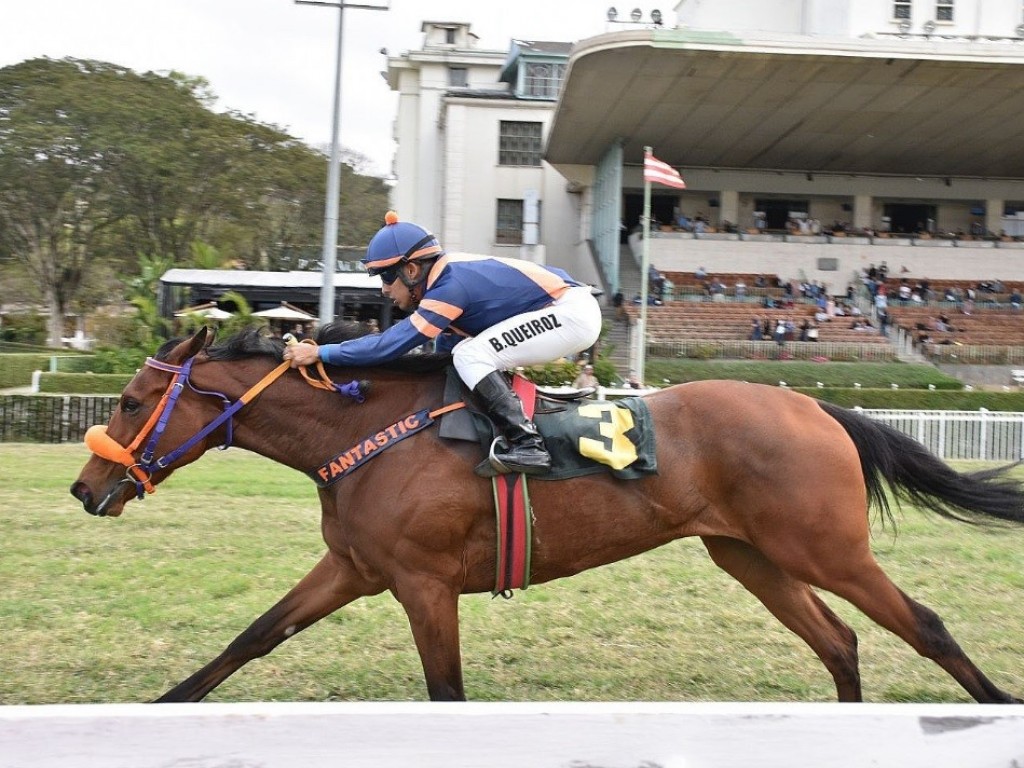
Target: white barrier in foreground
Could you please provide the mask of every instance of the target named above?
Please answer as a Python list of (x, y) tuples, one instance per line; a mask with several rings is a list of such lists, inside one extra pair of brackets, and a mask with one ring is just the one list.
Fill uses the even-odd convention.
[(1024, 706), (883, 704), (609, 703), (449, 704), (409, 703), (251, 704), (12, 706), (0, 708), (0, 765), (4, 768), (293, 768), (625, 768), (845, 768), (867, 766), (910, 768), (1006, 768), (1024, 765)]

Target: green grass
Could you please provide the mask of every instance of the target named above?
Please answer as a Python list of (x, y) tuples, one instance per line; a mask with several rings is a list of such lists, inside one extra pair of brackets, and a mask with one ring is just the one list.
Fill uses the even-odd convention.
[[(87, 455), (82, 446), (0, 445), (0, 613), (5, 623), (0, 704), (135, 702), (153, 699), (206, 663), (315, 564), (323, 552), (315, 490), (304, 476), (242, 451), (215, 452), (177, 474), (144, 502), (131, 502), (120, 519), (92, 519), (66, 492)], [(468, 696), (476, 700), (669, 700), (832, 701), (835, 687), (819, 661), (744, 590), (712, 565), (698, 540), (683, 540), (636, 558), (558, 582), (531, 587), (508, 601), (473, 594), (461, 602), (464, 667)], [(1024, 531), (983, 529), (931, 519), (910, 511), (903, 517), (898, 537), (876, 528), (876, 555), (901, 588), (938, 612), (963, 647), (998, 686), (1024, 695), (1024, 665), (1020, 645), (1024, 632)], [(427, 694), (402, 608), (386, 595), (351, 604), (238, 672), (208, 698), (213, 701), (424, 700)], [(968, 697), (947, 675), (837, 598), (825, 598), (859, 633), (865, 696), (870, 701), (968, 701)]]

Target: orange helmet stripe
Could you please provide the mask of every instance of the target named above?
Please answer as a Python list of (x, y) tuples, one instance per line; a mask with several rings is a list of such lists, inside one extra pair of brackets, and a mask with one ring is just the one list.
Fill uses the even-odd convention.
[(408, 256), (409, 260), (414, 260), (438, 253), (442, 250), (440, 245), (429, 245), (414, 252)]

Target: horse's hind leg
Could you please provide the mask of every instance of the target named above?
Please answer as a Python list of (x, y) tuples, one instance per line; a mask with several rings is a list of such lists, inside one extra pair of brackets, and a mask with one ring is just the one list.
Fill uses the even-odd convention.
[(871, 556), (868, 562), (861, 562), (854, 573), (835, 583), (823, 583), (819, 585), (852, 603), (874, 621), (906, 641), (922, 656), (932, 660), (948, 673), (979, 703), (1024, 703), (1020, 700), (995, 686), (961, 649), (935, 612), (913, 600), (896, 587)]
[(289, 593), (245, 630), (214, 660), (160, 697), (156, 702), (194, 702), (200, 700), (246, 663), (269, 653), (282, 642), (348, 603), (361, 597), (382, 592), (383, 588), (365, 581), (349, 562), (328, 552), (321, 560)]
[(803, 640), (821, 660), (834, 680), (839, 701), (854, 702), (862, 700), (859, 671), (856, 634), (813, 591), (808, 584), (790, 576), (779, 568), (754, 547), (744, 542), (732, 538), (706, 536), (702, 539), (713, 561), (755, 595), (779, 621)]

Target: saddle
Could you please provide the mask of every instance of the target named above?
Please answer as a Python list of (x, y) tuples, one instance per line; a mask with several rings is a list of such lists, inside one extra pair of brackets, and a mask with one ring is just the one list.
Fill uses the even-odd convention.
[[(540, 481), (557, 480), (608, 471), (619, 479), (634, 479), (657, 472), (653, 424), (646, 404), (639, 396), (610, 401), (590, 400), (591, 388), (554, 392), (538, 387), (517, 374), (513, 379), (513, 387), (524, 401), (533, 403), (533, 420), (544, 439), (552, 460), (551, 472), (531, 478)], [(499, 434), (483, 409), (479, 407), (453, 367), (449, 368), (443, 398), (444, 405), (461, 401), (466, 403), (465, 408), (449, 412), (440, 418), (439, 436), (446, 439), (476, 442), (488, 456), (494, 440)], [(485, 460), (477, 468), (477, 474), (490, 477), (499, 473)]]

